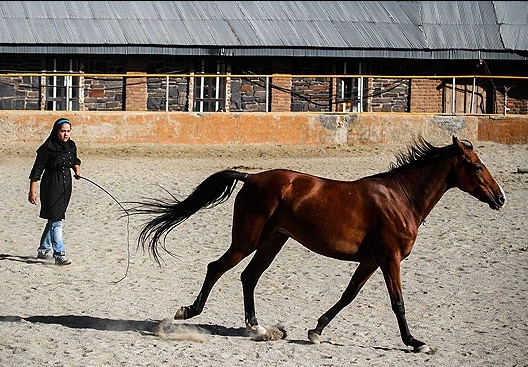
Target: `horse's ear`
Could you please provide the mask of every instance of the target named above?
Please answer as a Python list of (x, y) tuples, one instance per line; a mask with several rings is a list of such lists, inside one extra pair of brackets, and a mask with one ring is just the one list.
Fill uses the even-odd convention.
[(453, 145), (458, 148), (459, 153), (461, 154), (466, 150), (466, 146), (454, 135), (452, 137)]
[(453, 134), (452, 140), (453, 138), (453, 145), (458, 148), (459, 153), (462, 154), (465, 152), (467, 152), (469, 150), (473, 150), (473, 146), (471, 142), (468, 140), (460, 140), (455, 136)]

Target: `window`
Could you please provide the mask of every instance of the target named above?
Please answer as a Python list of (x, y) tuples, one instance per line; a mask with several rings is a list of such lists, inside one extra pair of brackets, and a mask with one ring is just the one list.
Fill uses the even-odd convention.
[[(338, 98), (342, 101), (340, 111), (357, 112), (362, 112), (367, 110), (367, 103), (368, 87), (364, 78), (343, 78), (339, 79), (338, 92)], [(357, 66), (357, 71), (360, 76), (365, 73), (365, 64), (361, 62)], [(344, 61), (344, 74), (347, 74), (347, 63)]]
[(73, 59), (60, 60), (54, 59), (50, 59), (47, 63), (46, 72), (53, 72), (58, 74), (56, 75), (46, 77), (46, 91), (45, 102), (46, 110), (57, 111), (75, 111), (79, 110), (79, 77), (67, 75), (64, 74), (79, 71), (78, 61)]
[(225, 74), (226, 67), (224, 63), (216, 62), (207, 62), (202, 59), (200, 71), (197, 74), (201, 73), (206, 75), (200, 77), (198, 74), (194, 79), (194, 94), (193, 111), (198, 112), (208, 112), (225, 111), (226, 99), (226, 79), (222, 77), (215, 77), (210, 74)]

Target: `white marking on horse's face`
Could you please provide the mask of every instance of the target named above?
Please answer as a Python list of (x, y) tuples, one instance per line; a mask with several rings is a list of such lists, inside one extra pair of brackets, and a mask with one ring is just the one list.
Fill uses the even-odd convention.
[[(497, 185), (499, 188), (503, 197), (505, 197), (505, 193), (502, 187), (501, 186), (492, 175), (493, 179), (497, 184)], [(489, 170), (488, 166), (484, 163), (483, 159), (479, 156), (478, 157), (478, 158), (481, 164), (483, 165)]]

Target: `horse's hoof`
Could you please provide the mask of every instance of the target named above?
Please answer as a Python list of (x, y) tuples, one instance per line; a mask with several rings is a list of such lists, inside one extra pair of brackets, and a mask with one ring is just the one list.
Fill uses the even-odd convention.
[(421, 344), (423, 345), (418, 346), (413, 349), (413, 352), (418, 353), (428, 353), (432, 350), (425, 344)]
[(262, 336), (266, 334), (267, 330), (267, 329), (262, 326), (258, 324), (254, 326), (253, 326), (248, 323), (246, 323), (246, 329), (250, 332), (254, 334), (256, 335), (254, 336)]
[(259, 325), (255, 325), (257, 326), (247, 328), (250, 334), (252, 340), (259, 341), (275, 341), (287, 338), (286, 337), (286, 331), (281, 327), (274, 326), (267, 329)]
[(185, 318), (185, 313), (186, 309), (183, 305), (176, 313), (174, 317), (175, 320), (184, 320)]
[(320, 335), (313, 330), (309, 330), (308, 333), (308, 338), (312, 344), (320, 344)]

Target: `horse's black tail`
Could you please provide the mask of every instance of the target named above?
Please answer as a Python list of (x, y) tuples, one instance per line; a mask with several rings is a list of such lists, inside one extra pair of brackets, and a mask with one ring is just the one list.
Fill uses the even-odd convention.
[(130, 210), (130, 214), (140, 214), (157, 215), (145, 224), (138, 237), (138, 246), (143, 248), (147, 247), (156, 261), (160, 264), (160, 256), (157, 248), (158, 244), (168, 253), (172, 255), (170, 251), (165, 247), (165, 238), (172, 229), (183, 222), (202, 208), (211, 208), (220, 204), (227, 200), (231, 195), (238, 181), (246, 181), (249, 174), (232, 170), (225, 170), (216, 173), (208, 177), (199, 185), (195, 189), (186, 199), (180, 201), (173, 197), (173, 202), (154, 199), (142, 202), (135, 202), (138, 206)]

